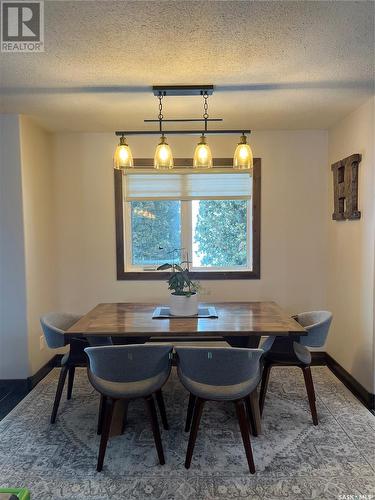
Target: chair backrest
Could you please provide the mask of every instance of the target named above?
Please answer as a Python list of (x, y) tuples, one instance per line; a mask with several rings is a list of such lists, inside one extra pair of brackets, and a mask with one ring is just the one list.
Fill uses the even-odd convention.
[(274, 336), (268, 336), (263, 342), (260, 346), (260, 350), (261, 348), (263, 352), (266, 353), (271, 350), (272, 347), (276, 338), (278, 337)]
[(134, 382), (151, 378), (161, 373), (171, 370), (171, 356), (173, 345), (169, 344), (155, 345), (144, 344), (136, 345), (116, 345), (84, 348), (89, 358), (89, 370), (96, 376), (104, 380), (114, 382)]
[(80, 319), (80, 316), (68, 313), (51, 312), (42, 316), (40, 319), (41, 324), (47, 344), (49, 348), (57, 348), (65, 346), (67, 342), (64, 336), (64, 332)]
[(197, 382), (214, 386), (233, 385), (241, 383), (255, 376), (260, 371), (260, 359), (263, 353), (261, 349), (228, 348), (210, 347), (176, 347), (178, 367), (181, 374)]
[(332, 319), (332, 313), (328, 311), (317, 311), (305, 312), (297, 314), (296, 319), (307, 331), (309, 335), (300, 337), (299, 343), (305, 346), (312, 347), (319, 347), (323, 346), (326, 340)]

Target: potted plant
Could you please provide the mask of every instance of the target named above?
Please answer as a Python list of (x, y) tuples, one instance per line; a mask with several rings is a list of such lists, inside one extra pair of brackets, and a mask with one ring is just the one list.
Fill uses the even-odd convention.
[[(171, 274), (168, 280), (168, 289), (172, 290), (170, 304), (170, 314), (176, 316), (193, 316), (198, 314), (198, 305), (197, 292), (199, 287), (199, 283), (191, 281), (189, 273), (188, 260), (175, 264), (165, 263), (157, 268), (157, 270), (164, 271), (171, 270)], [(186, 264), (185, 268), (182, 266)]]

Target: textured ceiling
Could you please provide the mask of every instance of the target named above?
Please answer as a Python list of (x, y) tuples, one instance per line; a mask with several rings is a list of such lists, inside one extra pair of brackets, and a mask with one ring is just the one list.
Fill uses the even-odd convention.
[[(157, 103), (148, 88), (153, 84), (213, 83), (218, 89), (210, 100), (210, 114), (225, 118), (223, 126), (254, 129), (295, 128), (327, 128), (359, 105), (373, 93), (374, 65), (374, 2), (326, 1), (322, 2), (308, 1), (151, 1), (53, 1), (45, 0), (45, 52), (33, 54), (1, 54), (0, 78), (2, 111), (29, 114), (50, 130), (90, 130), (97, 131), (143, 127), (143, 118), (153, 118), (157, 113)], [(167, 118), (190, 115), (196, 116), (201, 113), (201, 99), (192, 97), (166, 99), (165, 114)]]

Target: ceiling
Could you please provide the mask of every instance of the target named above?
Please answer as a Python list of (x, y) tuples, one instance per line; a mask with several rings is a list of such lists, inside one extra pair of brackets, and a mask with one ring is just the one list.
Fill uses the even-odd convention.
[[(0, 62), (1, 110), (31, 115), (48, 130), (105, 131), (146, 127), (142, 119), (157, 117), (157, 101), (149, 89), (154, 84), (213, 84), (218, 87), (210, 100), (210, 116), (223, 117), (225, 128), (278, 129), (328, 128), (374, 93), (374, 2), (326, 1), (150, 1), (53, 1), (45, 0), (45, 53), (17, 54), (2, 53)], [(201, 113), (201, 99), (197, 97), (170, 97), (165, 100), (165, 118), (198, 117)]]

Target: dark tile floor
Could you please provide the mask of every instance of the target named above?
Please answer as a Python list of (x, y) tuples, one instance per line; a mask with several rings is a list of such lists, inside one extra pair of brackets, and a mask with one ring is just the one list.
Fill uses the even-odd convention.
[(0, 421), (22, 400), (26, 395), (29, 391), (25, 388), (20, 387), (11, 383), (7, 382), (6, 385), (0, 382)]

